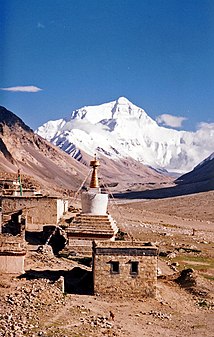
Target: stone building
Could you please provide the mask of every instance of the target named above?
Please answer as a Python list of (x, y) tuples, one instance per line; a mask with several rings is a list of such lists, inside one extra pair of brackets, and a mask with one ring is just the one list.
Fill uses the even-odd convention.
[(113, 242), (95, 241), (93, 244), (93, 281), (94, 293), (103, 295), (110, 294), (114, 296), (143, 297), (155, 297), (156, 293), (157, 275), (157, 248), (153, 246), (147, 246), (140, 242), (117, 241)]
[(6, 235), (0, 234), (0, 273), (15, 274), (23, 274), (24, 272), (24, 261), (26, 253), (25, 243), (23, 239), (19, 237), (10, 236)]
[(2, 222), (5, 222), (8, 217), (11, 217), (12, 214), (20, 211), (21, 209), (26, 221), (26, 230), (31, 231), (42, 231), (45, 225), (56, 225), (59, 221), (62, 216), (68, 209), (68, 201), (61, 199), (57, 197), (43, 196), (30, 196), (32, 197), (24, 196), (2, 196), (0, 202), (0, 206), (2, 210)]
[(113, 218), (107, 213), (108, 199), (108, 193), (101, 193), (98, 181), (97, 169), (100, 165), (95, 155), (95, 159), (90, 162), (90, 166), (92, 166), (92, 172), (90, 186), (89, 190), (82, 192), (81, 198), (82, 212), (76, 215), (70, 226), (66, 229), (66, 233), (68, 238), (69, 244), (69, 250), (75, 253), (87, 256), (91, 256), (92, 252), (91, 250), (92, 240), (107, 240), (114, 241), (118, 228)]

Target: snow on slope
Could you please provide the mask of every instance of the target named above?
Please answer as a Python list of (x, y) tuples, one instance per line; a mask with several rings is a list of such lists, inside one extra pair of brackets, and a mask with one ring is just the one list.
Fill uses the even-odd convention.
[(118, 100), (97, 106), (89, 106), (76, 110), (71, 113), (71, 117), (65, 120), (61, 119), (54, 121), (50, 121), (39, 127), (36, 131), (39, 135), (56, 145), (77, 159), (81, 159), (81, 150), (91, 155), (99, 152), (108, 157), (115, 160), (130, 157), (147, 165), (157, 168), (163, 168), (170, 171), (185, 172), (189, 171), (205, 157), (207, 157), (214, 150), (214, 128), (209, 127), (200, 129), (195, 132), (179, 131), (159, 126), (156, 122), (149, 117), (144, 110), (136, 106), (124, 97), (120, 97)]

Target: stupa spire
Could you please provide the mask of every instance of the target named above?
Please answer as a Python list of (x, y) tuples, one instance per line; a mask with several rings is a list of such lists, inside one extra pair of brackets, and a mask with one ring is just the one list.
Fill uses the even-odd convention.
[(90, 167), (91, 165), (93, 169), (91, 178), (90, 187), (91, 188), (99, 188), (99, 185), (97, 172), (98, 168), (100, 165), (100, 164), (96, 157), (96, 153), (94, 156), (94, 161), (93, 159), (90, 163)]

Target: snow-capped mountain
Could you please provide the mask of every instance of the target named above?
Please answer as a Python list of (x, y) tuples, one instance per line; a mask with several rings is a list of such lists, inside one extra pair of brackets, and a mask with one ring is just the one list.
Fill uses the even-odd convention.
[(70, 118), (50, 121), (39, 127), (36, 131), (39, 135), (56, 145), (72, 156), (77, 159), (82, 159), (81, 150), (92, 156), (96, 152), (115, 160), (130, 158), (155, 168), (163, 168), (170, 171), (185, 172), (189, 171), (212, 152), (214, 148), (214, 128), (200, 129), (195, 132), (179, 131), (159, 126), (153, 119), (149, 117), (143, 109), (136, 106), (123, 96), (115, 101), (97, 106), (87, 106), (79, 109), (72, 112)]

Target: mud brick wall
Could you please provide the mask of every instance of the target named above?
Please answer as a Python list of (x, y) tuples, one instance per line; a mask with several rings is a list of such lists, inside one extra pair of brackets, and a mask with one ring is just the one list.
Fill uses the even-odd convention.
[[(94, 294), (110, 294), (118, 296), (139, 297), (155, 297), (156, 293), (157, 275), (157, 248), (151, 247), (97, 247), (93, 247), (93, 274)], [(119, 263), (119, 272), (112, 271), (112, 263)], [(132, 267), (133, 261), (138, 270), (133, 273)]]

